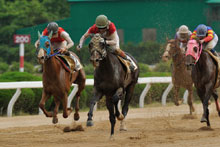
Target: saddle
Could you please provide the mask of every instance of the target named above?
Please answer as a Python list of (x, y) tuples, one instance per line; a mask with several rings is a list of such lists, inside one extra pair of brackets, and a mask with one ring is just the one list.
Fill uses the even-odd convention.
[[(71, 73), (76, 71), (75, 68), (76, 64), (74, 60), (74, 59), (71, 58), (70, 55), (59, 55), (54, 57), (58, 60), (59, 60), (62, 65), (66, 71)], [(82, 67), (80, 63), (80, 65), (80, 70)]]
[(130, 74), (131, 73), (130, 66), (131, 63), (123, 58), (121, 56), (117, 55), (118, 58), (121, 62), (126, 68), (127, 75), (128, 74)]
[(214, 55), (213, 54), (210, 50), (205, 49), (204, 51), (205, 51), (213, 58), (217, 65), (217, 77), (215, 83), (214, 89), (218, 87), (219, 87), (220, 83), (220, 58), (219, 58)]

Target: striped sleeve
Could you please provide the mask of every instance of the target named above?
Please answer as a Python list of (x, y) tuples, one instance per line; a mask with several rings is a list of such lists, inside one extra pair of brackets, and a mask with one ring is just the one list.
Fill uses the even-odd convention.
[(194, 30), (190, 38), (190, 39), (194, 39), (197, 38), (197, 30)]
[(214, 37), (214, 31), (213, 30), (208, 28), (208, 30), (207, 35), (208, 33), (207, 37), (204, 38), (204, 41), (207, 42), (211, 41)]

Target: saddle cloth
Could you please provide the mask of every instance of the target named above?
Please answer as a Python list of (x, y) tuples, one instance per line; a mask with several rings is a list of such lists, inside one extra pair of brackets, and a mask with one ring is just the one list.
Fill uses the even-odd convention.
[[(130, 64), (132, 64), (134, 66), (134, 70), (136, 70), (137, 69), (137, 66), (133, 60), (127, 55), (127, 57), (130, 61), (129, 61), (121, 57), (121, 56), (117, 55), (118, 58), (118, 57), (122, 64), (125, 65), (128, 74), (131, 73), (131, 70), (130, 70)], [(131, 62), (130, 62), (131, 61)]]
[(219, 87), (220, 83), (220, 58), (219, 58), (214, 55), (213, 54), (210, 50), (205, 49), (204, 51), (208, 52), (210, 56), (214, 59), (217, 64), (217, 80), (216, 78), (214, 89), (218, 87)]
[(75, 56), (71, 55), (67, 56), (68, 55), (58, 55), (60, 56), (56, 56), (56, 57), (61, 63), (62, 64), (66, 71), (71, 72), (77, 71), (81, 69), (82, 67), (82, 66), (79, 61)]

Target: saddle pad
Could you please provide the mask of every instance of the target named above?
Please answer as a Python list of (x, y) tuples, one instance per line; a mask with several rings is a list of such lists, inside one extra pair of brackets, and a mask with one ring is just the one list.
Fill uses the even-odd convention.
[(220, 83), (220, 73), (219, 75), (220, 71), (220, 58), (219, 58), (214, 55), (213, 54), (210, 50), (205, 49), (204, 51), (208, 52), (211, 57), (216, 61), (217, 65), (217, 70), (218, 68), (217, 75), (218, 75), (216, 80), (215, 83), (214, 89), (218, 87), (219, 87)]

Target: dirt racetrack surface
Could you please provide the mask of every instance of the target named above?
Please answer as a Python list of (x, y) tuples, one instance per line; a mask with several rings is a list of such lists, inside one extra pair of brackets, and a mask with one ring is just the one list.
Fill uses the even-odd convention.
[[(110, 139), (110, 123), (108, 120), (108, 111), (94, 111), (94, 127), (86, 127), (87, 112), (80, 112), (81, 119), (77, 122), (72, 122), (73, 114), (67, 119), (62, 118), (62, 114), (59, 114), (59, 122), (55, 125), (52, 124), (52, 118), (47, 118), (43, 115), (29, 116), (15, 116), (10, 118), (6, 117), (0, 117), (0, 146), (11, 146), (22, 147), (26, 146), (31, 147), (91, 147), (103, 147), (107, 146), (116, 147), (180, 147), (207, 147), (207, 146), (211, 147), (220, 146), (220, 120), (215, 109), (214, 101), (209, 107), (210, 113), (211, 128), (207, 128), (205, 123), (200, 123), (200, 119), (202, 114), (202, 104), (196, 104), (196, 113), (191, 118), (187, 115), (189, 111), (187, 105), (175, 106), (163, 106), (139, 108), (135, 109), (130, 109), (126, 121), (127, 131), (120, 132), (119, 129), (120, 123), (118, 120), (116, 123), (114, 139)], [(67, 126), (72, 127), (77, 125), (81, 125), (85, 131), (65, 132), (62, 131)]]

